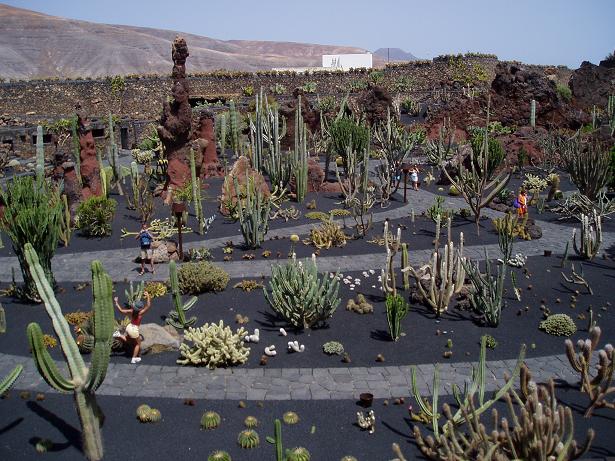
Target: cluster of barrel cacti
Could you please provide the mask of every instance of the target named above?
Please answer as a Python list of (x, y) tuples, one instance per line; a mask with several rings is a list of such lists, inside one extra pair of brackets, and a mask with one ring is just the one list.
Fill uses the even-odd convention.
[(137, 418), (140, 422), (145, 423), (156, 423), (161, 421), (162, 417), (161, 412), (157, 409), (149, 406), (144, 403), (137, 408), (136, 413)]

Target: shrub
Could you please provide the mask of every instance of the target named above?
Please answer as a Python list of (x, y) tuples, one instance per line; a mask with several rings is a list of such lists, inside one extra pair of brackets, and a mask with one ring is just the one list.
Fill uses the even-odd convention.
[(567, 85), (561, 84), (558, 83), (556, 86), (556, 90), (558, 95), (567, 102), (570, 102), (572, 98), (572, 94), (571, 90)]
[[(505, 157), (505, 152), (500, 141), (490, 136), (488, 139), (488, 156), (487, 177), (491, 178), (503, 161)], [(475, 158), (478, 156), (483, 148), (484, 140), (484, 133), (481, 131), (476, 131), (471, 137), (471, 145)]]
[(38, 300), (37, 288), (26, 263), (24, 249), (26, 243), (30, 243), (39, 257), (40, 263), (51, 286), (55, 287), (55, 282), (51, 268), (51, 261), (57, 247), (61, 228), (62, 204), (59, 193), (45, 182), (41, 182), (30, 176), (26, 176), (13, 179), (7, 183), (5, 192), (0, 187), (0, 198), (4, 205), (4, 212), (0, 223), (0, 227), (9, 237), (16, 255), (19, 261), (25, 285), (22, 293), (27, 299)]
[(282, 317), (290, 324), (300, 329), (309, 328), (323, 323), (332, 316), (340, 302), (338, 295), (339, 287), (339, 282), (336, 276), (331, 277), (327, 272), (319, 278), (318, 270), (314, 257), (311, 262), (304, 263), (293, 258), (285, 266), (277, 265), (272, 267), (272, 274), (268, 290), (264, 290), (265, 298), (274, 311)]
[(207, 261), (199, 261), (197, 262), (189, 262), (181, 265), (178, 271), (178, 275), (179, 287), (182, 294), (191, 294), (195, 295), (207, 292), (219, 292), (225, 289), (229, 281), (229, 274), (221, 268)]
[(180, 346), (181, 358), (176, 361), (180, 365), (204, 365), (211, 369), (245, 363), (251, 350), (244, 345), (244, 337), (249, 333), (241, 327), (234, 334), (229, 326), (225, 326), (221, 319), (218, 324), (212, 323), (207, 323), (198, 328), (189, 327), (184, 333), (184, 341)]
[(112, 224), (115, 210), (117, 203), (115, 200), (104, 197), (93, 196), (81, 203), (77, 208), (76, 225), (80, 230), (82, 235), (89, 237), (102, 237), (111, 235), (112, 231)]
[(348, 145), (355, 152), (362, 152), (368, 147), (369, 137), (369, 129), (357, 123), (352, 119), (347, 117), (342, 117), (332, 122), (329, 130), (331, 138), (333, 152), (344, 159), (346, 158)]
[(574, 334), (577, 329), (576, 325), (570, 316), (566, 314), (552, 314), (539, 324), (539, 328), (549, 334), (557, 336), (570, 336)]

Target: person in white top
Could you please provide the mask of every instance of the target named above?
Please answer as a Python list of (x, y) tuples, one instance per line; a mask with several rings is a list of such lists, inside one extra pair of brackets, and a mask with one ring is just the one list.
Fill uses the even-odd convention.
[(411, 169), (410, 172), (410, 178), (412, 185), (412, 186), (415, 191), (418, 190), (419, 182), (418, 173), (420, 172), (415, 164)]

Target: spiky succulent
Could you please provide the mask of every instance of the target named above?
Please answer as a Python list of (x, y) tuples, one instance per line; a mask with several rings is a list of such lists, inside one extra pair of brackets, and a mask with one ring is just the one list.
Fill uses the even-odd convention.
[(137, 408), (136, 413), (137, 418), (142, 422), (147, 422), (148, 420), (148, 416), (151, 410), (151, 406), (144, 404), (142, 404)]
[(566, 314), (552, 314), (539, 324), (539, 328), (549, 334), (557, 336), (572, 336), (576, 332), (577, 328), (572, 318)]
[(498, 346), (497, 345), (498, 343), (492, 335), (484, 335), (485, 337), (486, 343), (486, 347), (490, 349), (493, 349)]
[(258, 436), (257, 432), (251, 429), (247, 429), (240, 432), (238, 438), (238, 443), (241, 448), (248, 449), (255, 448), (259, 446), (260, 442), (259, 436)]
[(323, 352), (329, 355), (340, 355), (344, 353), (344, 349), (343, 345), (339, 342), (335, 341), (330, 341), (323, 344)]
[(161, 417), (161, 412), (157, 409), (156, 408), (152, 408), (149, 413), (148, 418), (149, 422), (154, 423), (161, 421), (162, 415)]
[(249, 429), (250, 429), (254, 428), (258, 426), (258, 420), (256, 417), (252, 416), (247, 416), (244, 421), (244, 425)]
[(310, 461), (310, 454), (306, 448), (300, 447), (296, 447), (286, 451), (286, 461)]
[(353, 456), (349, 455), (342, 457), (340, 461), (359, 461)]
[(298, 423), (300, 418), (299, 417), (297, 413), (292, 411), (288, 411), (283, 414), (283, 420), (285, 424), (289, 425), (293, 425)]
[(226, 451), (218, 450), (213, 452), (208, 456), (207, 461), (232, 461), (231, 457), (230, 456)]
[(221, 417), (217, 412), (213, 411), (207, 411), (202, 415), (201, 422), (201, 428), (208, 430), (214, 429), (218, 427), (221, 421)]

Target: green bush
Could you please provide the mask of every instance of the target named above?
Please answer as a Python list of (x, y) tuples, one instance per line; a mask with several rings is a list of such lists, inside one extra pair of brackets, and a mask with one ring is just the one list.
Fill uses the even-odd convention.
[(81, 234), (88, 237), (102, 237), (111, 235), (112, 231), (112, 225), (114, 214), (117, 204), (115, 200), (104, 197), (93, 196), (81, 203), (77, 208), (76, 223), (76, 227), (80, 229)]
[(361, 153), (367, 148), (369, 140), (369, 129), (357, 123), (352, 119), (347, 117), (342, 117), (332, 122), (329, 130), (331, 138), (332, 146), (334, 153), (344, 159), (346, 158), (348, 145), (355, 152)]
[[(488, 157), (487, 176), (488, 178), (492, 177), (505, 158), (505, 152), (500, 141), (490, 135), (488, 138)], [(479, 155), (483, 147), (484, 141), (484, 133), (481, 131), (475, 131), (471, 137), (471, 145), (475, 158)]]
[(227, 286), (230, 278), (227, 272), (221, 268), (207, 261), (200, 261), (186, 263), (181, 265), (178, 271), (178, 279), (180, 291), (184, 294), (191, 294), (195, 295), (208, 292), (219, 292), (224, 290)]
[(567, 85), (561, 84), (558, 83), (556, 86), (556, 90), (559, 96), (567, 102), (570, 102), (572, 98), (572, 93), (570, 89)]

